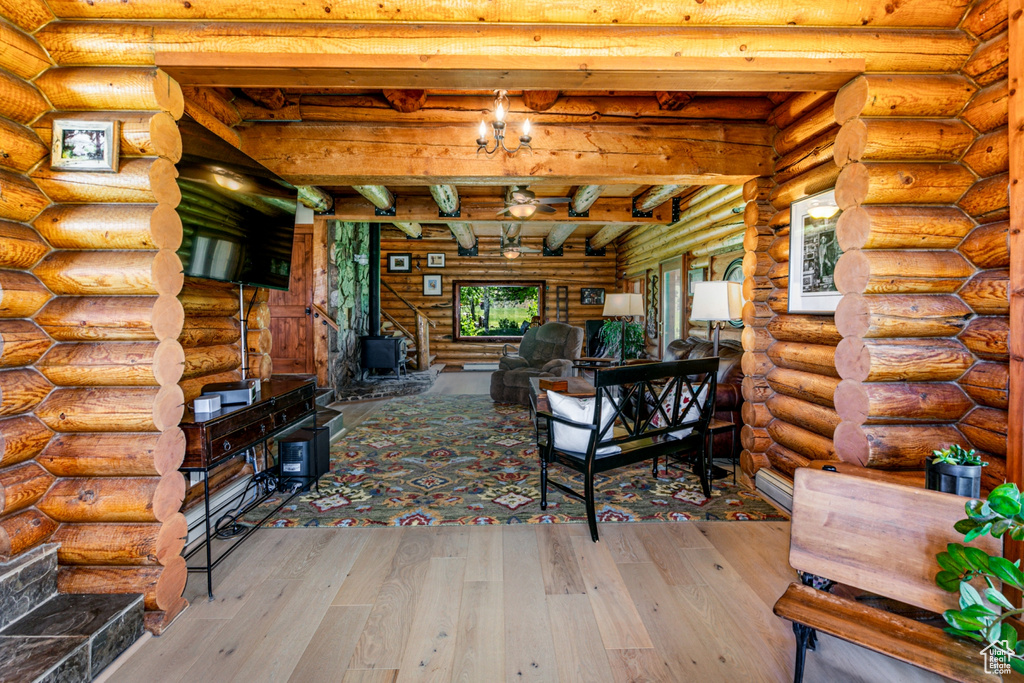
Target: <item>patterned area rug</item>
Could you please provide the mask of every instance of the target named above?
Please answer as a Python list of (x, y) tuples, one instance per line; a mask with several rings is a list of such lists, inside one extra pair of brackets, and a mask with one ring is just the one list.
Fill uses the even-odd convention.
[[(332, 444), (331, 472), (320, 479), (320, 495), (314, 489), (294, 499), (266, 523), (273, 527), (549, 523), (586, 523), (584, 503), (550, 488), (547, 511), (540, 510), (538, 449), (527, 409), (517, 405), (495, 404), (485, 395), (431, 395), (392, 399), (378, 413)], [(786, 518), (753, 493), (724, 479), (715, 482), (710, 499), (703, 497), (698, 478), (676, 464), (653, 480), (648, 463), (602, 474), (597, 481), (597, 511), (601, 522), (705, 520), (777, 520)], [(548, 473), (562, 481), (572, 474), (572, 488), (583, 491), (581, 476), (555, 464)], [(276, 496), (242, 520), (253, 524), (283, 500)]]

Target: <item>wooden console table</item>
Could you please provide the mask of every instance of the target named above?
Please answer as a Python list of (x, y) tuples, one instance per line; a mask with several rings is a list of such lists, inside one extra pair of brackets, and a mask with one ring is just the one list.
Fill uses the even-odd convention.
[[(180, 426), (186, 437), (185, 457), (180, 470), (187, 473), (201, 472), (203, 477), (205, 513), (205, 539), (185, 555), (186, 561), (205, 547), (207, 563), (203, 566), (189, 566), (188, 572), (206, 572), (209, 599), (213, 600), (212, 583), (212, 570), (281, 507), (290, 501), (295, 492), (255, 525), (246, 529), (215, 561), (212, 557), (211, 542), (215, 534), (211, 534), (209, 472), (217, 466), (255, 446), (262, 443), (266, 452), (267, 440), (291, 428), (300, 427), (302, 423), (316, 418), (315, 384), (313, 380), (278, 379), (264, 381), (258, 398), (250, 405), (228, 405), (200, 422), (191, 410), (187, 410)], [(239, 518), (267, 499), (277, 488), (276, 466), (256, 475), (266, 477), (273, 486), (238, 513)]]

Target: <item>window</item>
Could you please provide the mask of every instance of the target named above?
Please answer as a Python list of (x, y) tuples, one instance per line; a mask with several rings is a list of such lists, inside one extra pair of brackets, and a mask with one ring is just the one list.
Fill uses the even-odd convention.
[(455, 341), (518, 341), (532, 323), (540, 322), (540, 312), (544, 310), (544, 294), (545, 286), (543, 282), (500, 282), (456, 281), (453, 285), (454, 292), (453, 333)]

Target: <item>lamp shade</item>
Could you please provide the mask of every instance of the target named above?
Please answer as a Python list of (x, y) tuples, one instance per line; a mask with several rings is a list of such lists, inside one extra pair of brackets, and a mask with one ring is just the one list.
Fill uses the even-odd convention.
[(736, 282), (726, 281), (707, 281), (694, 283), (694, 293), (690, 319), (701, 321), (717, 321), (734, 320), (742, 317), (742, 285)]
[(633, 293), (617, 293), (613, 294), (607, 294), (602, 315), (606, 317), (631, 316), (643, 316), (644, 314), (642, 295)]

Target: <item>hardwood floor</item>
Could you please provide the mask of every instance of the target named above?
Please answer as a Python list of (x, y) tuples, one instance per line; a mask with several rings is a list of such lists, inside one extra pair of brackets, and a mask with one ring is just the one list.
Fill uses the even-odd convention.
[[(788, 563), (789, 524), (768, 522), (689, 522), (673, 524), (602, 524), (602, 543), (590, 542), (585, 524), (423, 528), (262, 529), (218, 567), (214, 575), (215, 601), (206, 600), (204, 575), (192, 574), (185, 592), (192, 606), (160, 638), (149, 638), (105, 671), (102, 679), (115, 682), (154, 680), (196, 682), (379, 683), (414, 681), (481, 683), (524, 681), (575, 683), (792, 680), (794, 638), (790, 624), (772, 614), (771, 607), (795, 576)], [(824, 635), (808, 658), (806, 682), (936, 681), (938, 677)], [(490, 373), (442, 373), (429, 393), (488, 394)], [(370, 416), (383, 402), (340, 403), (348, 429)]]
[[(795, 575), (788, 567), (788, 523), (763, 522), (702, 522), (671, 524), (604, 524), (601, 543), (591, 543), (584, 525), (516, 525), (456, 528), (263, 529), (227, 560), (215, 574), (215, 601), (206, 601), (203, 578), (194, 574), (185, 592), (192, 605), (162, 637), (150, 639), (107, 676), (109, 681), (221, 681), (314, 683), (320, 681), (446, 681), (470, 683), (498, 681), (787, 681), (792, 679), (793, 635), (789, 623), (772, 615), (771, 606)], [(837, 640), (822, 636), (817, 652), (809, 653), (806, 681), (931, 681), (939, 678)]]

